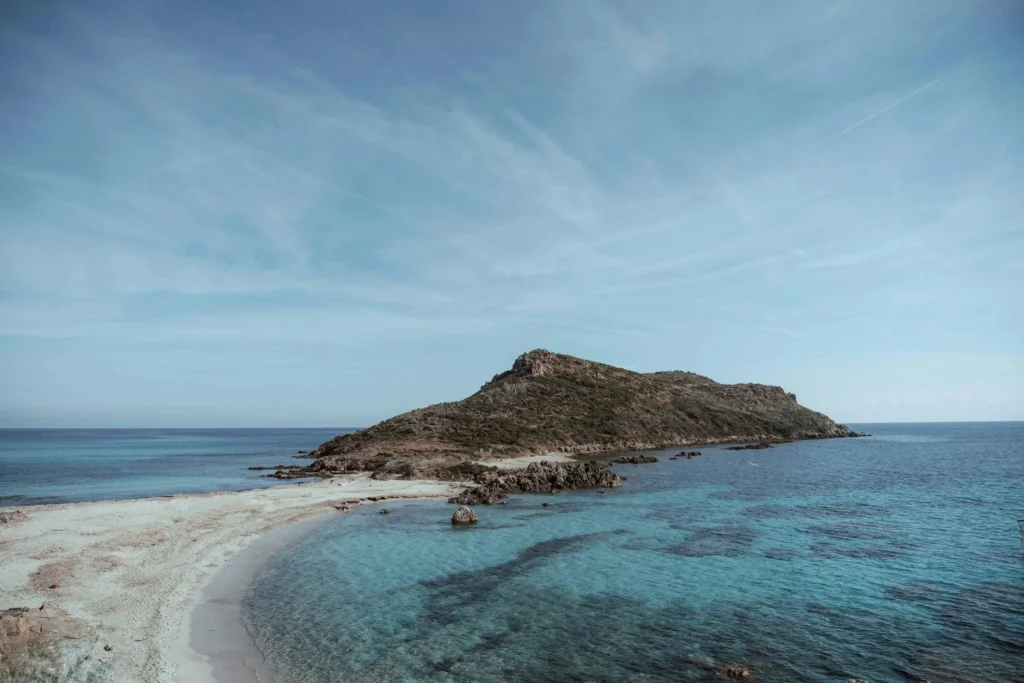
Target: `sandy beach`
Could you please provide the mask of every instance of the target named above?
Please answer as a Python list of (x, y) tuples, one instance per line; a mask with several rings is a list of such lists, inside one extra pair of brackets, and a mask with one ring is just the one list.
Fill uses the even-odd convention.
[[(324, 514), (341, 514), (332, 505), (357, 499), (447, 497), (458, 488), (449, 483), (422, 481), (375, 481), (361, 474), (311, 483), (285, 485), (261, 490), (23, 508), (28, 519), (0, 525), (0, 607), (57, 607), (94, 628), (98, 636), (90, 656), (114, 666), (114, 680), (120, 683), (202, 683), (214, 680), (210, 657), (190, 646), (191, 611), (203, 602), (203, 590), (231, 557), (270, 531)], [(257, 561), (288, 539), (281, 533), (251, 556)], [(248, 568), (235, 565), (231, 571), (234, 578), (244, 576)]]

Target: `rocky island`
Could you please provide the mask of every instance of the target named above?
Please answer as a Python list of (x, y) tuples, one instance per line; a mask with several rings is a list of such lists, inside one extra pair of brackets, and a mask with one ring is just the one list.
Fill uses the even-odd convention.
[(452, 501), (469, 504), (495, 500), (502, 493), (554, 490), (587, 486), (618, 486), (617, 477), (603, 465), (581, 468), (579, 463), (520, 470), (518, 475), (496, 473), (494, 465), (505, 459), (555, 454), (576, 456), (715, 443), (767, 442), (857, 436), (851, 429), (798, 404), (796, 396), (779, 387), (759, 384), (722, 384), (692, 372), (678, 371), (642, 373), (539, 349), (518, 356), (511, 369), (496, 375), (470, 397), (457, 402), (441, 403), (399, 415), (360, 431), (335, 437), (308, 454), (316, 460), (308, 467), (279, 471), (275, 476), (293, 478), (371, 471), (374, 478), (434, 479), (473, 482), (485, 489), (479, 496), (467, 495)]

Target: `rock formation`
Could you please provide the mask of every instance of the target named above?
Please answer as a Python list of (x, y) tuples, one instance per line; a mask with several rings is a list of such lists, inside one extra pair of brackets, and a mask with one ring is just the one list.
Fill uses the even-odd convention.
[(100, 645), (97, 635), (91, 628), (79, 620), (71, 618), (63, 609), (46, 606), (39, 609), (13, 608), (0, 611), (0, 683), (41, 683), (49, 681), (64, 683), (109, 683), (114, 680), (112, 666), (103, 660), (104, 646)]
[(470, 525), (478, 523), (478, 517), (470, 507), (463, 505), (453, 514), (451, 521), (452, 525)]
[(693, 373), (681, 371), (642, 373), (537, 349), (518, 357), (511, 369), (496, 376), (473, 395), (461, 401), (438, 404), (393, 417), (367, 429), (335, 437), (308, 454), (317, 460), (308, 468), (278, 473), (283, 478), (329, 474), (346, 471), (385, 471), (381, 476), (417, 477), (420, 467), (552, 452), (583, 454), (663, 448), (701, 443), (725, 443), (853, 436), (852, 430), (798, 404), (795, 396), (779, 387), (756, 384), (725, 385)]
[(621, 479), (612, 471), (607, 463), (590, 461), (577, 463), (562, 463), (536, 462), (523, 469), (504, 471), (489, 471), (477, 477), (476, 482), (478, 486), (467, 489), (457, 496), (451, 498), (448, 502), (465, 505), (493, 504), (508, 494), (523, 493), (549, 493), (560, 490), (595, 488), (616, 488), (621, 486)]
[(741, 679), (743, 678), (751, 678), (751, 673), (747, 668), (740, 666), (721, 666), (718, 670), (719, 672), (729, 678)]
[(637, 455), (630, 456), (622, 456), (612, 461), (617, 464), (644, 464), (655, 463), (659, 461), (657, 457), (653, 456)]
[(19, 509), (14, 510), (6, 510), (0, 511), (0, 524), (14, 524), (26, 521), (28, 519), (28, 515)]
[(773, 443), (769, 442), (761, 442), (753, 444), (749, 444), (738, 446), (734, 446), (727, 448), (727, 450), (736, 451), (753, 450), (768, 449), (774, 447)]

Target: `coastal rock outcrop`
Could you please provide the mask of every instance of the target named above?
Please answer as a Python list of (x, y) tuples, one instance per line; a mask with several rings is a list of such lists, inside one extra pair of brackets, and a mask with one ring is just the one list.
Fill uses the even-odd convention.
[(463, 505), (453, 514), (451, 521), (452, 525), (470, 525), (478, 523), (479, 519), (475, 513), (470, 507)]
[(21, 510), (5, 510), (0, 512), (0, 524), (14, 524), (26, 521), (28, 520), (28, 515)]
[(721, 666), (718, 670), (719, 672), (729, 678), (739, 679), (750, 678), (752, 674), (747, 668), (740, 666)]
[(114, 679), (112, 666), (102, 658), (104, 650), (94, 630), (83, 622), (69, 616), (64, 610), (47, 606), (38, 609), (12, 608), (0, 611), (0, 683), (111, 683)]
[(477, 479), (478, 486), (468, 488), (448, 502), (463, 505), (493, 504), (509, 494), (530, 493), (549, 493), (560, 490), (595, 488), (616, 488), (621, 486), (621, 478), (613, 472), (608, 464), (594, 461), (575, 463), (553, 463), (545, 461), (532, 463), (524, 469), (488, 472)]
[(753, 444), (749, 444), (738, 446), (734, 446), (727, 448), (727, 450), (734, 451), (755, 450), (775, 448), (772, 442), (760, 442)]
[(658, 458), (654, 456), (636, 455), (630, 456), (622, 456), (612, 461), (616, 464), (646, 464), (659, 462)]
[(497, 375), (476, 393), (460, 401), (433, 405), (387, 419), (369, 428), (332, 438), (308, 454), (317, 461), (309, 468), (278, 473), (283, 479), (299, 476), (325, 476), (344, 471), (373, 471), (376, 478), (418, 476), (422, 463), (449, 464), (555, 452), (579, 454), (638, 451), (708, 443), (737, 443), (854, 436), (850, 429), (798, 404), (795, 396), (779, 387), (756, 384), (722, 384), (688, 371), (641, 373), (543, 350), (534, 350), (518, 357), (510, 370)]

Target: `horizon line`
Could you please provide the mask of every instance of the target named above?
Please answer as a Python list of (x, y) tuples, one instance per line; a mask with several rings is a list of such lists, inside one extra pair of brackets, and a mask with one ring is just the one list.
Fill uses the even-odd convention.
[[(127, 427), (105, 426), (21, 426), (13, 427), (0, 425), (0, 431), (27, 431), (50, 430), (82, 431), (119, 430), (125, 431), (136, 430), (247, 430), (251, 431), (292, 429), (297, 430), (324, 430), (357, 431), (369, 428), (365, 427), (285, 426), (260, 427), (246, 426), (135, 426)], [(939, 420), (887, 421), (843, 421), (835, 420), (837, 424), (848, 425), (903, 425), (926, 424), (985, 424), (1018, 423), (1024, 422), (1024, 418), (1014, 419), (980, 420)]]

